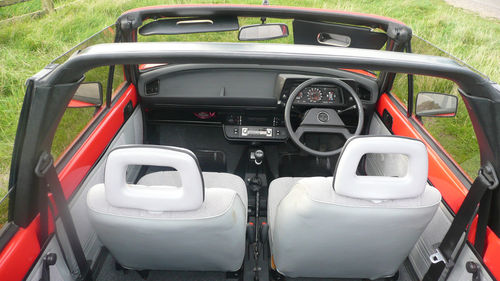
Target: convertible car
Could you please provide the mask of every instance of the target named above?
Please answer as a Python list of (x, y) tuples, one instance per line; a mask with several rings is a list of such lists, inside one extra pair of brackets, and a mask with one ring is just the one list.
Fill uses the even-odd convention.
[[(179, 5), (148, 7), (126, 11), (111, 25), (55, 60), (29, 79), (16, 137), (9, 184), (9, 222), (3, 226), (0, 238), (0, 280), (427, 280), (494, 280), (500, 278), (500, 217), (498, 185), (500, 166), (500, 86), (448, 54), (421, 51), (416, 44), (430, 44), (413, 35), (411, 29), (399, 21), (379, 16), (309, 8), (235, 5)], [(449, 134), (455, 119), (471, 128)]]

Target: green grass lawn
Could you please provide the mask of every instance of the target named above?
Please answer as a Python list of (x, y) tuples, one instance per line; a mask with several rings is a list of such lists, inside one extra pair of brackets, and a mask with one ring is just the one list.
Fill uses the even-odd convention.
[[(221, 3), (246, 4), (261, 4), (261, 0), (244, 1), (240, 0), (224, 1), (207, 0), (193, 1), (152, 0), (138, 1), (126, 0), (104, 1), (82, 0), (75, 1), (59, 0), (54, 2), (56, 7), (65, 6), (54, 13), (35, 19), (27, 19), (7, 24), (0, 24), (0, 121), (0, 189), (7, 187), (7, 178), (19, 112), (23, 101), (25, 81), (56, 57), (91, 35), (114, 22), (123, 11), (140, 6), (163, 4)], [(488, 76), (495, 81), (500, 81), (500, 20), (484, 19), (471, 12), (450, 6), (442, 0), (404, 0), (400, 1), (384, 0), (377, 1), (365, 0), (338, 1), (334, 0), (271, 0), (271, 4), (323, 8), (370, 13), (395, 18), (411, 26), (416, 34), (459, 57)], [(33, 0), (22, 4), (0, 8), (0, 20), (8, 17), (38, 10), (41, 6), (40, 0)], [(435, 130), (441, 132), (445, 129), (458, 136), (462, 126), (466, 125), (462, 119), (457, 119), (449, 124), (435, 126)], [(467, 148), (472, 141), (469, 129), (464, 140), (459, 140)], [(468, 151), (456, 146), (458, 156)], [(424, 88), (426, 82), (416, 80)], [(450, 134), (444, 134), (443, 139), (449, 138)], [(427, 122), (431, 127), (433, 122)]]

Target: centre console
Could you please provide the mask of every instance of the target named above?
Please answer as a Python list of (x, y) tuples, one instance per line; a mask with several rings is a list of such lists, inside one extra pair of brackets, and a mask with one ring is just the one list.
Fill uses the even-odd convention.
[(230, 140), (253, 141), (259, 140), (276, 141), (283, 141), (288, 138), (288, 134), (281, 117), (271, 115), (269, 116), (250, 116), (234, 114), (229, 114), (224, 121), (223, 126), (225, 137)]

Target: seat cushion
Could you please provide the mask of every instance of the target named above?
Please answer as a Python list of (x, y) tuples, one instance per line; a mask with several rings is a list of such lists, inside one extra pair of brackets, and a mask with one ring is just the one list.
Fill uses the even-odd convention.
[(280, 201), (287, 195), (299, 180), (304, 179), (301, 177), (281, 177), (283, 178), (278, 178), (274, 180), (270, 183), (268, 194), (268, 208), (267, 212), (268, 216), (268, 221), (269, 225), (274, 225), (274, 219), (276, 215), (276, 211)]
[[(243, 180), (239, 177), (235, 175), (227, 173), (207, 172), (202, 172), (204, 183), (206, 189), (213, 188), (220, 188), (234, 190), (240, 197), (245, 206), (248, 207), (248, 202), (247, 191), (246, 186)], [(181, 181), (180, 177), (179, 172), (175, 171), (164, 171), (160, 172), (156, 172), (148, 174), (142, 177), (138, 182), (139, 185), (146, 185), (144, 186), (153, 185), (166, 184), (174, 186), (181, 186)]]
[[(106, 200), (104, 183), (97, 185), (88, 190), (87, 201), (89, 218), (102, 244), (106, 246), (118, 262), (126, 268), (141, 270), (177, 270), (200, 271), (235, 271), (239, 269), (243, 262), (245, 251), (245, 241), (247, 217), (247, 197), (245, 184), (241, 178), (230, 174), (216, 173), (203, 173), (203, 179), (205, 183), (205, 198), (200, 208), (190, 211), (149, 211), (141, 209), (114, 207)], [(171, 187), (180, 186), (180, 178), (177, 171), (171, 172), (158, 172), (147, 175), (140, 179), (138, 186), (145, 188), (149, 185), (166, 185)]]

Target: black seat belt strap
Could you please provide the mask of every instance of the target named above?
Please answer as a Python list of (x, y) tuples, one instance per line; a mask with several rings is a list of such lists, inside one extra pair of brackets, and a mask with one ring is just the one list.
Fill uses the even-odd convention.
[(35, 172), (45, 183), (48, 188), (52, 193), (56, 207), (60, 217), (73, 254), (78, 266), (80, 273), (78, 280), (91, 280), (92, 276), (91, 271), (78, 237), (74, 223), (72, 219), (68, 204), (61, 186), (57, 172), (54, 166), (52, 157), (48, 152), (43, 152), (37, 165)]
[(498, 179), (492, 166), (488, 163), (479, 170), (479, 174), (470, 188), (449, 229), (435, 253), (430, 256), (431, 261), (431, 265), (423, 279), (425, 281), (437, 281), (447, 266), (450, 270), (454, 263), (451, 261), (452, 255), (461, 239), (462, 235), (466, 230), (468, 225), (476, 214), (477, 207), (486, 191), (494, 189), (498, 186)]
[(486, 237), (487, 227), (489, 216), (491, 206), (492, 196), (492, 190), (487, 190), (482, 199), (479, 206), (478, 214), (478, 218), (475, 237), (474, 246), (479, 254), (483, 257)]

